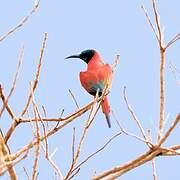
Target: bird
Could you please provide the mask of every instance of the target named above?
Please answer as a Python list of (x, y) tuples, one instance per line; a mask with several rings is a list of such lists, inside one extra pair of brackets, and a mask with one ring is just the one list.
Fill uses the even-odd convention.
[[(103, 91), (106, 87), (110, 87), (112, 79), (112, 69), (110, 65), (104, 63), (99, 53), (95, 50), (91, 49), (88, 49), (83, 51), (79, 54), (72, 55), (65, 58), (66, 59), (74, 58), (78, 58), (84, 61), (87, 65), (87, 70), (83, 72), (80, 72), (79, 76), (82, 87), (91, 95), (95, 97), (98, 90), (98, 96), (101, 96), (103, 92)], [(107, 95), (105, 95), (105, 96), (101, 103), (102, 111), (105, 115), (107, 123), (109, 128), (111, 128), (110, 115), (110, 107)]]

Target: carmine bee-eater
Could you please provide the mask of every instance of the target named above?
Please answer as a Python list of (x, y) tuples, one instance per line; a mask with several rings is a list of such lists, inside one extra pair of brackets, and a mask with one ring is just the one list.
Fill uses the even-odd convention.
[[(82, 59), (86, 64), (87, 62), (87, 71), (81, 72), (80, 73), (80, 80), (81, 84), (86, 91), (90, 94), (94, 96), (96, 96), (96, 92), (99, 91), (99, 96), (101, 96), (104, 89), (105, 88), (111, 84), (112, 76), (112, 70), (109, 64), (104, 64), (98, 52), (94, 50), (89, 49), (84, 51), (83, 51), (79, 54), (66, 57), (66, 59), (73, 58), (78, 58)], [(110, 118), (109, 116), (110, 112), (110, 106), (109, 104), (107, 94), (106, 96), (103, 100), (101, 106), (102, 106), (102, 110), (105, 115), (108, 125), (109, 129), (111, 127)]]

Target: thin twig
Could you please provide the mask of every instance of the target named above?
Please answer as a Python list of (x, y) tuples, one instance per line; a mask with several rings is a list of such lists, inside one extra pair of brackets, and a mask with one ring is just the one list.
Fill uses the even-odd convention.
[(80, 168), (80, 167), (90, 159), (106, 148), (111, 142), (112, 141), (117, 137), (123, 133), (120, 132), (118, 133), (112, 137), (99, 149), (95, 152), (90, 155), (76, 166), (73, 170), (73, 172)]
[(5, 39), (10, 35), (12, 34), (21, 27), (27, 22), (34, 12), (36, 12), (37, 8), (38, 9), (40, 2), (40, 0), (37, 1), (37, 2), (32, 9), (32, 11), (31, 9), (29, 13), (28, 11), (28, 14), (14, 27), (7, 32), (2, 36), (0, 38), (0, 42), (1, 42)]
[[(35, 153), (35, 156), (33, 168), (32, 180), (36, 180), (37, 176), (37, 168), (40, 152), (40, 130), (39, 125), (37, 120), (36, 122), (36, 137), (37, 141)], [(37, 115), (37, 109), (36, 111), (37, 107), (34, 99), (34, 94), (32, 84), (31, 86), (31, 100), (32, 100), (34, 115), (36, 119)]]
[(143, 5), (141, 7), (148, 21), (150, 26), (156, 37), (157, 41), (159, 41), (159, 37), (152, 22), (147, 12), (147, 11)]
[[(91, 110), (88, 118), (85, 124), (82, 135), (81, 137), (76, 151), (74, 155), (73, 153), (73, 158), (70, 169), (69, 170), (67, 174), (64, 179), (69, 179), (69, 178), (72, 174), (74, 167), (76, 164), (80, 154), (82, 145), (83, 145), (84, 140), (86, 136), (86, 135), (91, 123), (93, 120), (96, 114), (96, 111), (94, 114), (93, 110), (92, 110)], [(98, 98), (98, 96), (96, 96), (96, 98), (94, 100), (94, 106), (93, 104), (92, 109), (94, 109), (95, 106)], [(99, 109), (98, 107), (97, 111)]]
[(158, 35), (159, 39), (158, 37), (159, 40), (158, 40), (160, 48), (163, 47), (163, 40), (162, 36), (164, 36), (162, 34), (160, 22), (160, 17), (157, 10), (156, 4), (156, 0), (152, 0), (152, 4), (155, 17), (156, 25), (158, 31)]
[(120, 61), (120, 55), (116, 55), (115, 61), (114, 62), (112, 66), (112, 72), (114, 73), (116, 68)]
[(159, 147), (162, 145), (169, 136), (178, 123), (179, 123), (180, 119), (180, 112), (176, 117), (175, 121), (174, 121), (165, 134), (162, 138), (162, 140), (161, 138), (158, 144)]
[(179, 33), (169, 41), (165, 47), (165, 49), (166, 49), (173, 45), (176, 41), (180, 40), (180, 33)]
[(153, 176), (153, 180), (157, 180), (156, 167), (155, 163), (155, 159), (152, 159), (151, 163), (152, 161), (152, 166)]
[(112, 111), (112, 114), (119, 128), (125, 135), (130, 136), (137, 139), (138, 140), (147, 144), (150, 149), (154, 146), (153, 145), (148, 139), (146, 140), (145, 140), (142, 138), (132, 133), (131, 133), (124, 129), (124, 127), (122, 127), (122, 126), (116, 117), (114, 111)]
[[(22, 49), (21, 47), (19, 58), (17, 67), (16, 72), (14, 76), (14, 80), (13, 81), (12, 86), (8, 95), (5, 101), (3, 101), (3, 106), (0, 112), (0, 118), (2, 114), (5, 108), (6, 108), (10, 115), (12, 119), (15, 117), (9, 107), (7, 107), (8, 102), (13, 93), (15, 89), (17, 79), (19, 72), (22, 62), (24, 54), (24, 46), (22, 46)], [(1, 94), (2, 96), (2, 93)]]
[[(44, 113), (44, 117), (48, 117), (47, 116), (46, 110), (44, 106), (42, 106), (42, 108)], [(49, 124), (47, 120), (46, 123), (47, 129), (49, 129)], [(42, 119), (42, 118), (41, 117), (41, 119)]]
[(73, 129), (73, 134), (72, 147), (72, 165), (74, 163), (75, 153), (75, 147), (76, 135), (76, 131), (74, 127)]
[(169, 156), (179, 156), (180, 154), (180, 152), (176, 151), (178, 150), (173, 149), (174, 147), (167, 148), (161, 147), (158, 148), (162, 150), (161, 152), (162, 153), (158, 155)]
[(12, 109), (9, 105), (7, 101), (7, 99), (4, 94), (3, 89), (1, 83), (0, 85), (0, 96), (3, 102), (3, 104), (6, 104), (5, 107), (7, 111), (11, 117), (12, 119), (16, 119), (16, 117), (13, 111), (12, 110)]
[[(3, 167), (6, 167), (9, 174), (11, 180), (16, 180), (17, 178), (17, 176), (14, 168), (12, 163), (9, 158), (7, 158), (7, 161), (11, 163), (7, 163), (6, 161), (2, 160), (1, 165), (2, 163)], [(9, 152), (10, 154), (8, 146), (6, 145), (3, 137), (1, 133), (0, 134), (0, 162), (2, 158), (3, 160), (3, 156), (4, 157), (9, 157)], [(2, 170), (0, 170), (0, 173), (2, 173)]]
[[(41, 66), (43, 61), (43, 57), (46, 44), (48, 36), (48, 33), (45, 33), (42, 45), (40, 52), (40, 56), (39, 61), (36, 72), (35, 79), (33, 83), (33, 92), (34, 92), (38, 84), (40, 74)], [(31, 100), (31, 93), (30, 93), (26, 104), (21, 114), (22, 117), (26, 112), (28, 108), (29, 104)]]
[(132, 116), (138, 127), (139, 128), (142, 135), (145, 141), (147, 141), (147, 136), (146, 138), (145, 132), (140, 122), (132, 109), (132, 108), (128, 102), (127, 96), (126, 93), (126, 87), (124, 87), (124, 91), (123, 91), (125, 103), (126, 103), (128, 110)]
[[(47, 39), (48, 34), (46, 32), (44, 38), (41, 49), (39, 61), (37, 68), (36, 75), (33, 85), (33, 92), (34, 92), (37, 86), (39, 78), (40, 71), (43, 58), (44, 51)], [(5, 142), (7, 142), (14, 131), (14, 129), (22, 122), (18, 121), (21, 119), (15, 119), (12, 123), (10, 127), (5, 136)], [(24, 109), (21, 114), (22, 117), (25, 113), (26, 113), (31, 100), (31, 93), (30, 93), (26, 104)], [(35, 119), (35, 123), (37, 120), (38, 119)], [(30, 120), (29, 122), (31, 122)]]
[[(170, 68), (177, 84), (180, 85), (180, 80), (178, 79), (178, 75), (180, 75), (180, 71), (176, 68), (176, 66), (171, 62), (169, 66)], [(179, 74), (177, 75), (177, 74)]]
[(56, 152), (57, 150), (58, 149), (53, 150), (55, 151), (53, 152), (49, 155), (49, 152), (47, 153), (46, 154), (47, 150), (42, 144), (43, 149), (45, 152), (45, 157), (47, 160), (51, 165), (55, 171), (59, 178), (59, 180), (63, 180), (63, 176), (60, 170), (53, 160), (52, 159), (52, 158)]
[[(154, 158), (151, 160), (152, 166), (152, 168), (153, 180), (157, 180), (156, 169), (155, 159)], [(152, 139), (151, 130), (148, 130), (148, 139), (151, 143), (152, 141)]]
[(69, 88), (69, 93), (70, 93), (72, 97), (74, 102), (75, 102), (76, 107), (79, 109), (80, 108), (76, 99), (74, 95), (70, 89)]
[(25, 167), (23, 167), (23, 169), (28, 179), (29, 180), (30, 180), (30, 177)]

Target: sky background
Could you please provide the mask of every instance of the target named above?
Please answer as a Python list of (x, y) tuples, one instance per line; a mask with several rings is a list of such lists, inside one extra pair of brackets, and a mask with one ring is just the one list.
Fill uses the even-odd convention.
[[(0, 57), (1, 61), (0, 72), (0, 81), (6, 94), (9, 92), (17, 65), (19, 52), (23, 44), (25, 45), (25, 53), (23, 63), (17, 83), (16, 89), (9, 102), (17, 116), (20, 114), (25, 104), (29, 91), (29, 82), (33, 81), (37, 64), (39, 58), (40, 48), (45, 32), (48, 32), (48, 41), (46, 46), (40, 79), (38, 87), (35, 93), (35, 98), (38, 103), (39, 107), (45, 106), (48, 116), (58, 117), (62, 109), (65, 109), (64, 116), (71, 114), (77, 109), (68, 91), (71, 89), (81, 107), (89, 102), (93, 99), (81, 86), (79, 80), (79, 72), (86, 70), (86, 64), (79, 60), (64, 60), (65, 57), (89, 48), (99, 51), (104, 61), (110, 64), (114, 63), (115, 55), (120, 54), (120, 62), (117, 66), (109, 99), (112, 109), (115, 113), (118, 119), (126, 130), (135, 134), (140, 135), (139, 131), (132, 119), (128, 111), (123, 98), (123, 87), (127, 86), (127, 93), (129, 101), (141, 122), (146, 132), (150, 128), (153, 135), (153, 141), (156, 142), (157, 125), (159, 114), (159, 52), (156, 40), (140, 7), (141, 5), (145, 6), (153, 20), (153, 16), (150, 0), (132, 0), (121, 1), (117, 0), (107, 1), (97, 0), (85, 1), (81, 0), (71, 1), (70, 0), (54, 1), (42, 0), (39, 9), (29, 20), (24, 26), (6, 39), (0, 45)], [(93, 158), (81, 168), (79, 175), (73, 179), (90, 179), (95, 173), (99, 174), (103, 171), (124, 163), (135, 158), (147, 150), (146, 144), (126, 135), (121, 135), (116, 139), (103, 151)], [(88, 113), (85, 114), (54, 135), (49, 140), (50, 154), (57, 148), (58, 149), (53, 158), (64, 176), (70, 166), (71, 158), (71, 150), (73, 127), (75, 127), (77, 132), (77, 139), (80, 137), (84, 123), (88, 116)], [(180, 69), (180, 41), (167, 51), (166, 67), (165, 71), (166, 85), (166, 100), (165, 113), (166, 121), (165, 128), (167, 129), (170, 124), (180, 110), (180, 85), (178, 85), (169, 66), (170, 62)], [(103, 114), (99, 111), (84, 143), (81, 154), (80, 161), (98, 149), (111, 137), (119, 131), (118, 127), (113, 117), (111, 115), (112, 128), (108, 130)], [(7, 0), (1, 2), (0, 21), (1, 26), (0, 31), (0, 35), (2, 35), (17, 24), (22, 17), (32, 8), (34, 1), (13, 1)], [(158, 8), (161, 15), (161, 21), (164, 28), (164, 36), (166, 42), (180, 31), (179, 10), (180, 4), (180, 0), (162, 1), (158, 1)], [(158, 180), (180, 179), (180, 174), (179, 169), (180, 161), (179, 157), (158, 157), (156, 161)], [(27, 143), (32, 136), (32, 131), (29, 124), (23, 124), (18, 127), (8, 143), (13, 152), (15, 152)], [(151, 162), (149, 162), (127, 173), (120, 178), (124, 180), (141, 179), (152, 180), (152, 171)], [(53, 170), (42, 154), (39, 163), (39, 172), (38, 179), (54, 179)], [(22, 167), (24, 166), (30, 174), (32, 172), (34, 149), (32, 149), (28, 159), (17, 165), (17, 174), (20, 179), (25, 180), (25, 174)], [(180, 143), (180, 130), (178, 125), (166, 143), (168, 146)], [(11, 122), (11, 120), (5, 112), (0, 122), (1, 128), (5, 133)], [(5, 176), (0, 179), (9, 179)]]

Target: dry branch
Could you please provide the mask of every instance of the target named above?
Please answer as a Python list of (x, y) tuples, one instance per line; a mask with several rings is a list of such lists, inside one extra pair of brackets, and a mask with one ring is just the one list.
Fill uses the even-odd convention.
[[(180, 120), (180, 114), (177, 115), (175, 120), (172, 124), (167, 131), (163, 137), (162, 134), (164, 126), (164, 122), (165, 102), (165, 80), (164, 76), (165, 64), (165, 55), (166, 49), (172, 45), (175, 42), (180, 39), (180, 37), (178, 33), (167, 45), (164, 45), (163, 35), (160, 22), (160, 18), (156, 5), (156, 1), (152, 0), (152, 5), (155, 18), (156, 28), (156, 29), (151, 21), (149, 16), (143, 5), (142, 8), (151, 27), (156, 36), (159, 45), (160, 55), (160, 105), (159, 122), (158, 137), (158, 141), (157, 145), (153, 145), (147, 152), (133, 160), (129, 162), (106, 171), (92, 178), (95, 180), (106, 179), (115, 179), (127, 172), (147, 162), (152, 160), (153, 161), (156, 156), (169, 155), (180, 155), (180, 153), (176, 151), (179, 150), (180, 146), (178, 145), (168, 148), (161, 147), (161, 146), (166, 140), (179, 122)], [(135, 120), (137, 119), (133, 111), (129, 106), (124, 92), (124, 97), (129, 110), (132, 116)], [(146, 137), (140, 125), (141, 132), (143, 135), (146, 141)], [(157, 178), (155, 174), (155, 168), (154, 171), (154, 179), (158, 179)], [(153, 169), (154, 167), (154, 162), (153, 164)]]
[(133, 169), (134, 169), (139, 166), (149, 161), (150, 161), (157, 156), (163, 155), (163, 149), (162, 149), (157, 146), (152, 149), (149, 150), (135, 159), (122, 165), (115, 167), (110, 170), (104, 172), (99, 175), (92, 178), (94, 180), (100, 180), (114, 179)]
[(10, 98), (13, 93), (13, 92), (15, 89), (17, 79), (19, 72), (22, 62), (24, 54), (24, 45), (20, 51), (20, 54), (18, 60), (19, 58), (18, 63), (16, 73), (15, 72), (13, 83), (9, 93), (6, 99), (2, 91), (2, 87), (0, 87), (1, 91), (0, 89), (1, 98), (3, 101), (3, 106), (0, 112), (0, 118), (2, 114), (5, 108), (6, 108), (8, 112), (12, 119), (16, 118), (15, 117), (15, 116), (10, 107), (7, 105)]
[(2, 85), (0, 85), (0, 96), (3, 102), (3, 105), (6, 109), (8, 113), (12, 119), (16, 119), (16, 117), (13, 111), (12, 112), (12, 108), (8, 105), (8, 103), (7, 99), (4, 94)]
[[(125, 103), (126, 103), (128, 110), (132, 116), (140, 131), (145, 141), (147, 142), (147, 138), (145, 134), (145, 132), (139, 120), (135, 114), (132, 108), (128, 102), (127, 96), (126, 93), (126, 87), (124, 87), (124, 91), (123, 91)], [(147, 145), (149, 146), (148, 142)]]
[[(44, 38), (40, 52), (39, 64), (38, 62), (38, 64), (36, 73), (35, 78), (33, 85), (33, 92), (34, 92), (38, 84), (40, 74), (41, 66), (43, 61), (43, 57), (46, 44), (48, 36), (48, 33), (45, 33)], [(21, 114), (22, 117), (26, 112), (28, 108), (29, 104), (31, 100), (32, 95), (30, 94), (32, 93), (30, 93), (26, 104)]]
[[(9, 174), (10, 179), (12, 180), (16, 180), (17, 178), (17, 176), (14, 168), (9, 158), (6, 159), (8, 160), (6, 161), (4, 161), (4, 157), (6, 156), (8, 157), (9, 154), (10, 153), (8, 148), (4, 141), (4, 138), (0, 132), (0, 159), (1, 165), (4, 165), (6, 167)], [(3, 172), (4, 168), (0, 168), (0, 176)], [(6, 163), (9, 162), (11, 163)]]
[(73, 170), (73, 172), (77, 170), (85, 163), (90, 159), (106, 148), (115, 138), (122, 134), (120, 131), (119, 133), (118, 133), (111, 138), (99, 149), (95, 152), (90, 155), (76, 166)]
[[(34, 163), (33, 167), (32, 180), (36, 180), (37, 178), (37, 173), (38, 163), (40, 152), (40, 130), (38, 121), (36, 121), (36, 132), (35, 136), (36, 136), (37, 143), (35, 147), (35, 156)], [(31, 97), (33, 108), (33, 109), (34, 114), (35, 120), (39, 114), (38, 115), (38, 110), (34, 97), (34, 93), (32, 85), (31, 86)]]
[(12, 34), (21, 27), (27, 22), (34, 12), (36, 12), (37, 8), (38, 9), (40, 2), (40, 0), (37, 1), (37, 2), (32, 9), (32, 11), (31, 9), (29, 13), (28, 11), (28, 14), (14, 27), (7, 32), (2, 36), (0, 38), (0, 42), (1, 42), (5, 39)]
[[(44, 39), (42, 45), (42, 49), (41, 47), (39, 62), (37, 68), (35, 79), (33, 85), (33, 92), (34, 92), (37, 86), (39, 78), (41, 66), (42, 64), (43, 56), (46, 43), (48, 34), (46, 33), (45, 32)], [(6, 134), (5, 139), (5, 141), (6, 143), (14, 131), (15, 129), (18, 125), (20, 123), (19, 118), (14, 118), (14, 119), (9, 129)], [(29, 104), (31, 100), (31, 92), (30, 92), (25, 108), (23, 110), (21, 115), (24, 115), (26, 112), (28, 108)]]
[[(80, 155), (80, 154), (82, 147), (84, 141), (89, 128), (96, 115), (98, 110), (99, 110), (101, 102), (101, 100), (99, 103), (97, 108), (96, 105), (98, 98), (98, 91), (96, 94), (96, 99), (95, 97), (93, 105), (92, 107), (88, 118), (86, 122), (83, 130), (82, 135), (79, 142), (76, 152), (74, 152), (74, 145), (72, 146), (73, 148), (73, 153), (72, 162), (69, 170), (67, 174), (64, 179), (67, 180), (71, 179), (70, 175), (71, 176), (75, 177), (74, 176), (73, 174), (72, 176), (73, 170), (74, 168)], [(73, 145), (75, 142), (74, 143), (75, 138), (74, 140), (75, 137), (73, 135)]]

